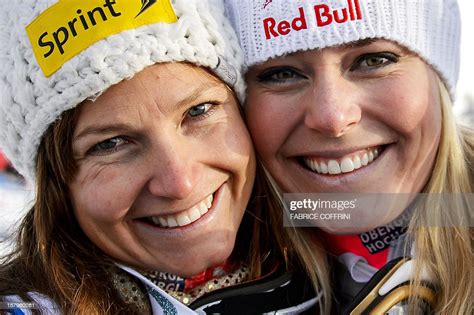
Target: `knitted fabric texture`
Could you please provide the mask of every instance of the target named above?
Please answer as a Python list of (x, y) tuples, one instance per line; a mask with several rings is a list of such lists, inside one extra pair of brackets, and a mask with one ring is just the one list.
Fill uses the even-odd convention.
[[(278, 0), (226, 0), (226, 12), (237, 32), (245, 55), (246, 66), (249, 67), (277, 57), (296, 52), (334, 46), (369, 38), (381, 38), (394, 41), (416, 53), (437, 70), (453, 97), (458, 78), (460, 59), (460, 14), (456, 0), (300, 0), (296, 1)], [(301, 11), (304, 17), (303, 21)]]
[[(245, 88), (241, 73), (243, 62), (243, 56), (233, 29), (224, 16), (224, 6), (221, 0), (170, 0), (178, 21), (174, 23), (157, 23), (143, 26), (109, 36), (93, 44), (63, 64), (61, 68), (49, 77), (45, 77), (35, 58), (29, 38), (25, 29), (33, 20), (58, 1), (52, 0), (18, 0), (12, 1), (0, 0), (0, 147), (17, 170), (30, 182), (34, 182), (37, 150), (44, 133), (51, 124), (57, 120), (64, 111), (73, 108), (86, 99), (94, 99), (112, 85), (132, 77), (146, 67), (157, 63), (186, 61), (211, 69), (218, 76), (233, 87), (242, 102)], [(114, 0), (117, 2), (133, 0)]]

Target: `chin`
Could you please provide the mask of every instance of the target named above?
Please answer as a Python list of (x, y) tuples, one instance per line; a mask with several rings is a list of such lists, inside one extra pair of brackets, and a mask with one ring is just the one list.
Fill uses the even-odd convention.
[(189, 263), (186, 264), (172, 273), (182, 277), (191, 277), (202, 272), (211, 267), (216, 266), (226, 261), (230, 256), (230, 254), (226, 256), (222, 254), (212, 258), (216, 259), (203, 260), (205, 261), (189, 259)]
[[(220, 264), (224, 262), (231, 256), (234, 246), (234, 242), (231, 244), (225, 244), (216, 245), (212, 248), (207, 250), (203, 249), (201, 251), (184, 255), (180, 262), (168, 267), (171, 269), (167, 272), (183, 277), (191, 277), (206, 270), (206, 269)], [(204, 252), (207, 252), (207, 255), (203, 255)], [(156, 269), (162, 271), (159, 267)]]

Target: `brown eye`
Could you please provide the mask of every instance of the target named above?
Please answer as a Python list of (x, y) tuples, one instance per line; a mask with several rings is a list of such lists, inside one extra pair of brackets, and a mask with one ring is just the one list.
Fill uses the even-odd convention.
[(285, 84), (289, 84), (297, 82), (300, 80), (304, 79), (304, 76), (302, 75), (296, 70), (290, 67), (276, 67), (265, 71), (257, 77), (259, 81), (264, 83)]
[(385, 58), (377, 57), (369, 57), (371, 58), (367, 58), (364, 62), (366, 63), (366, 66), (372, 67), (374, 66), (378, 66), (383, 64), (387, 61), (386, 60)]
[(274, 79), (279, 80), (286, 80), (291, 79), (295, 77), (295, 73), (294, 72), (287, 69), (286, 69), (284, 70), (283, 70), (274, 74)]
[(394, 63), (398, 62), (399, 57), (393, 53), (385, 52), (380, 53), (366, 54), (359, 57), (351, 68), (351, 71), (364, 70), (368, 71), (377, 69), (388, 65)]

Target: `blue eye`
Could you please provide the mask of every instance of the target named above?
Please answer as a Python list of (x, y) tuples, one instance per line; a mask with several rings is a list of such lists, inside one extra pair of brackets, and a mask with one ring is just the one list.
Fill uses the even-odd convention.
[(273, 68), (263, 72), (263, 73), (258, 76), (258, 81), (266, 83), (292, 83), (305, 78), (294, 69), (289, 67), (279, 67), (277, 68)]
[(189, 108), (185, 114), (189, 119), (196, 120), (204, 119), (210, 116), (217, 108), (217, 106), (221, 104), (220, 102), (216, 101), (208, 101)]
[(118, 136), (106, 140), (99, 143), (93, 146), (89, 151), (90, 154), (95, 155), (105, 155), (113, 153), (119, 150), (119, 146), (120, 147), (130, 142), (122, 136)]
[(366, 54), (359, 57), (351, 68), (350, 71), (363, 70), (368, 70), (368, 71), (386, 66), (390, 64), (398, 62), (399, 58), (396, 54), (391, 53), (387, 52), (381, 52), (383, 53), (378, 53)]
[(196, 117), (204, 114), (207, 113), (212, 106), (213, 105), (209, 104), (205, 103), (207, 104), (202, 104), (192, 107), (188, 110), (188, 115), (191, 117)]

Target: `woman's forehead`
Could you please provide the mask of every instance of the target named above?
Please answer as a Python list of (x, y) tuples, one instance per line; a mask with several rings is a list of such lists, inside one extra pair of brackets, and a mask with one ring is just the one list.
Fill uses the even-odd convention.
[(364, 39), (347, 43), (340, 45), (333, 46), (308, 50), (302, 50), (288, 54), (280, 58), (299, 56), (303, 56), (311, 54), (324, 52), (328, 51), (337, 52), (344, 52), (362, 48), (370, 47), (377, 48), (382, 47), (386, 49), (392, 48), (393, 49), (397, 49), (406, 50), (404, 47), (393, 41), (382, 39), (375, 39), (372, 38), (368, 39)]
[(318, 56), (330, 54), (338, 55), (342, 57), (345, 53), (358, 52), (358, 51), (365, 52), (370, 49), (374, 52), (384, 51), (389, 51), (405, 55), (414, 55), (416, 54), (396, 42), (384, 39), (374, 39), (365, 39), (351, 42), (341, 45), (309, 50), (301, 50), (270, 59), (264, 62), (255, 65), (249, 68), (247, 74), (251, 74), (252, 72), (257, 71), (263, 67), (270, 67), (274, 64), (279, 65), (283, 62), (311, 60), (309, 61), (316, 61)]

